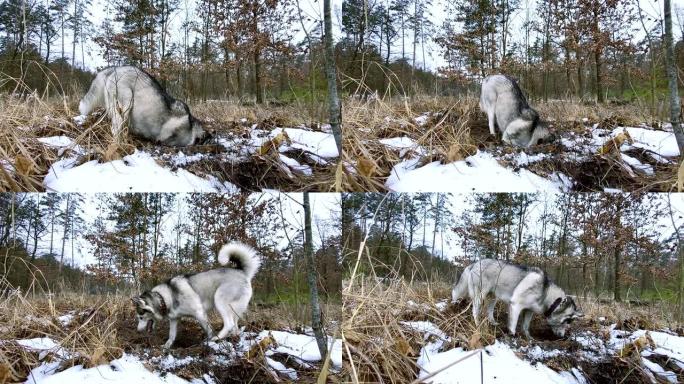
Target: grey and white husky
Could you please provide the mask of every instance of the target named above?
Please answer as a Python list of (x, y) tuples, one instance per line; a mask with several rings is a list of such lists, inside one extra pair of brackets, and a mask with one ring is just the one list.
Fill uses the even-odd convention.
[(488, 304), (488, 320), (495, 325), (494, 312), (496, 301), (501, 300), (509, 305), (509, 331), (513, 336), (516, 331), (519, 315), (523, 315), (522, 329), (525, 336), (530, 339), (529, 328), (530, 322), (534, 313), (543, 314), (552, 330), (558, 337), (564, 337), (569, 325), (576, 319), (583, 316), (572, 298), (566, 294), (560, 287), (550, 281), (546, 273), (539, 268), (523, 266), (499, 260), (489, 259), (483, 259), (466, 267), (452, 291), (452, 301), (454, 302), (468, 295), (472, 301), (473, 318), (477, 321), (482, 304), (489, 295), (494, 296)]
[(131, 133), (156, 142), (171, 146), (183, 146), (202, 143), (210, 137), (197, 119), (193, 117), (187, 105), (183, 102), (172, 98), (153, 77), (142, 70), (131, 66), (106, 68), (98, 73), (92, 83), (89, 90), (79, 103), (79, 110), (82, 115), (87, 115), (95, 109), (103, 106), (111, 120), (113, 133), (115, 137), (119, 135), (125, 122), (128, 121)]
[[(238, 320), (246, 310), (252, 295), (251, 281), (260, 267), (260, 259), (255, 249), (240, 243), (232, 243), (223, 246), (218, 255), (218, 262), (225, 267), (189, 275), (178, 275), (132, 299), (135, 306), (138, 323), (137, 330), (141, 332), (146, 330), (151, 331), (159, 321), (169, 318), (169, 337), (164, 346), (165, 350), (171, 347), (176, 337), (178, 320), (183, 317), (193, 317), (198, 321), (205, 332), (208, 340), (222, 339), (229, 335), (239, 335)], [(208, 320), (208, 310), (216, 309), (223, 321), (223, 327), (216, 337)], [(235, 268), (226, 267), (231, 261), (236, 264)]]
[(496, 126), (502, 133), (502, 140), (509, 144), (524, 147), (551, 142), (554, 138), (547, 125), (541, 121), (537, 112), (529, 106), (526, 99), (516, 81), (508, 76), (500, 75), (486, 76), (482, 83), (481, 89), (480, 106), (481, 110), (487, 114), (490, 133), (496, 137)]

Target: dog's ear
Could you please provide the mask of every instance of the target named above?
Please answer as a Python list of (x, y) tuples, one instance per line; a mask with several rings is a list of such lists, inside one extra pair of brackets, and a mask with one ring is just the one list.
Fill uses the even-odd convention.
[(131, 299), (134, 305), (138, 306), (139, 307), (144, 306), (145, 302), (139, 297), (135, 296), (137, 297), (132, 297)]

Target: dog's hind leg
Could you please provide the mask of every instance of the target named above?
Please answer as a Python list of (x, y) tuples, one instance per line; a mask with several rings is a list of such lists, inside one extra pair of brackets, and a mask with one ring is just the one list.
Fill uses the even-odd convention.
[(247, 295), (240, 289), (236, 289), (234, 285), (224, 284), (217, 289), (214, 295), (214, 306), (219, 313), (223, 322), (223, 326), (216, 338), (221, 340), (229, 335), (236, 335), (239, 333), (237, 324), (239, 318), (246, 309), (252, 294)]
[(233, 329), (236, 328), (236, 320), (233, 307), (231, 303), (223, 302), (218, 302), (214, 304), (222, 319), (223, 327), (215, 338), (216, 340), (223, 339), (227, 337), (229, 333), (233, 333)]
[(170, 349), (174, 342), (177, 335), (177, 323), (178, 323), (177, 319), (169, 319), (169, 337), (163, 347), (165, 349)]
[(494, 316), (494, 312), (497, 300), (494, 297), (488, 304), (487, 310), (489, 322), (493, 325), (498, 325), (498, 323), (495, 319)]

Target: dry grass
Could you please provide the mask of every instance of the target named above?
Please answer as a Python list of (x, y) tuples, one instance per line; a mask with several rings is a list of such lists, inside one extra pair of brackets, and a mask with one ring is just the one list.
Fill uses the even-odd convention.
[[(461, 160), (475, 153), (477, 149), (485, 149), (497, 155), (514, 154), (518, 149), (502, 145), (489, 135), (486, 117), (479, 109), (478, 100), (474, 98), (436, 97), (419, 96), (410, 100), (402, 98), (385, 98), (366, 100), (351, 98), (345, 102), (343, 109), (344, 133), (344, 160), (346, 167), (343, 182), (346, 190), (361, 191), (386, 191), (385, 182), (393, 166), (404, 159), (422, 155), (418, 166), (434, 161), (445, 163)], [(616, 159), (606, 155), (596, 155), (581, 163), (567, 161), (558, 155), (532, 165), (529, 169), (543, 176), (559, 171), (571, 177), (577, 182), (576, 189), (580, 191), (603, 190), (604, 186), (622, 187), (627, 190), (670, 191), (677, 185), (677, 165), (661, 165), (643, 154), (629, 152), (630, 155), (654, 166), (656, 175), (651, 177), (641, 174), (633, 175)], [(658, 129), (662, 124), (645, 109), (635, 105), (589, 104), (576, 101), (532, 102), (543, 118), (551, 122), (561, 136), (572, 134), (583, 136), (588, 134), (587, 126), (595, 123), (604, 128), (613, 128), (619, 125), (637, 126), (645, 123)], [(400, 158), (398, 152), (380, 143), (381, 138), (408, 136), (428, 151), (426, 155), (407, 152)], [(526, 151), (531, 154), (537, 152), (551, 153), (557, 155), (564, 151), (560, 144), (535, 147)], [(417, 125), (415, 118), (427, 112), (432, 113), (424, 126)]]
[[(26, 291), (12, 289), (5, 282), (1, 282), (0, 289), (0, 344), (0, 383), (24, 382), (32, 369), (46, 361), (59, 361), (58, 371), (77, 365), (89, 367), (105, 364), (114, 359), (121, 357), (124, 352), (144, 356), (146, 365), (156, 368), (153, 358), (166, 356), (161, 348), (168, 334), (168, 326), (162, 322), (152, 334), (143, 334), (136, 331), (136, 322), (130, 299), (134, 293), (119, 292), (115, 294), (94, 295), (81, 292), (67, 292), (59, 294), (41, 293), (32, 287)], [(178, 358), (186, 356), (200, 357), (188, 365), (178, 368), (174, 373), (188, 379), (200, 377), (209, 372), (220, 382), (282, 382), (282, 378), (276, 378), (268, 368), (262, 351), (228, 365), (212, 366), (212, 352), (202, 345), (204, 333), (195, 321), (181, 321), (178, 336), (171, 353)], [(241, 322), (247, 332), (259, 332), (265, 329), (301, 331), (307, 323), (298, 318), (303, 313), (296, 313), (291, 306), (283, 304), (258, 304), (254, 303)], [(36, 338), (46, 337), (55, 341), (62, 348), (71, 354), (67, 357), (53, 353), (43, 357), (22, 347), (12, 340)], [(339, 305), (326, 304), (324, 310), (325, 318), (330, 320), (327, 329), (332, 333), (338, 333), (336, 326), (340, 311)], [(299, 367), (298, 374), (304, 381), (315, 382), (320, 372), (320, 367)], [(66, 314), (73, 314), (73, 319), (66, 327), (61, 324), (58, 317)], [(214, 329), (219, 329), (221, 321), (216, 313), (211, 313), (210, 320)], [(276, 354), (272, 358), (293, 366), (288, 356)], [(329, 374), (330, 380), (336, 380), (336, 375)]]
[[(0, 73), (0, 82), (15, 84), (15, 91), (10, 94), (0, 94), (0, 161), (0, 191), (44, 191), (43, 181), (52, 163), (72, 153), (69, 148), (63, 153), (40, 142), (38, 138), (65, 135), (87, 153), (79, 158), (77, 164), (92, 160), (105, 162), (119, 159), (134, 152), (136, 148), (153, 153), (161, 163), (165, 161), (164, 155), (177, 154), (178, 148), (165, 147), (124, 134), (114, 137), (111, 132), (109, 121), (102, 111), (90, 115), (81, 127), (76, 125), (71, 117), (78, 115), (77, 106), (80, 96), (76, 93), (63, 97), (47, 96), (61, 90), (61, 85), (48, 86), (44, 94), (32, 93), (20, 79), (14, 79)], [(281, 162), (277, 149), (235, 160), (243, 139), (248, 137), (253, 123), (259, 128), (269, 130), (278, 127), (295, 127), (304, 126), (319, 132), (323, 106), (298, 103), (286, 106), (243, 105), (238, 102), (222, 101), (208, 101), (190, 104), (193, 112), (217, 138), (222, 138), (235, 143), (235, 148), (228, 149), (221, 145), (214, 144), (185, 147), (182, 151), (187, 155), (202, 153), (206, 155), (203, 160), (181, 166), (201, 177), (213, 176), (224, 182), (230, 182), (247, 191), (258, 191), (264, 189), (277, 189), (285, 191), (333, 191), (338, 188), (336, 179), (337, 165), (321, 165), (311, 160), (305, 151), (293, 150), (284, 154), (312, 168), (312, 175), (308, 176), (291, 170)]]
[[(534, 316), (530, 329), (534, 341), (508, 335), (505, 326), (507, 322), (507, 311), (503, 303), (499, 303), (496, 315), (499, 325), (494, 326), (483, 318), (478, 322), (473, 321), (470, 303), (466, 301), (450, 305), (452, 283), (439, 280), (429, 283), (398, 278), (396, 272), (379, 278), (371, 268), (370, 275), (363, 276), (356, 273), (359, 262), (368, 256), (362, 242), (348, 280), (343, 283), (343, 352), (348, 380), (354, 382), (405, 383), (415, 381), (419, 371), (417, 361), (421, 348), (431, 341), (421, 332), (415, 332), (403, 325), (402, 321), (430, 321), (452, 339), (442, 347), (443, 351), (462, 346), (466, 350), (475, 350), (494, 343), (495, 339), (520, 347), (540, 346), (544, 350), (560, 350), (566, 352), (543, 362), (548, 366), (559, 371), (569, 370), (574, 367), (581, 367), (591, 382), (612, 382), (641, 383), (649, 374), (643, 365), (638, 347), (627, 355), (614, 356), (595, 362), (582, 357), (583, 346), (573, 338), (557, 339), (540, 316)], [(656, 330), (667, 328), (684, 335), (682, 324), (676, 321), (668, 303), (616, 303), (608, 300), (578, 299), (578, 304), (587, 316), (573, 324), (571, 333), (588, 331), (605, 340), (609, 337), (604, 326), (615, 323), (617, 329), (632, 331), (639, 329)], [(684, 377), (684, 373), (675, 368), (675, 372)], [(662, 366), (672, 366), (667, 361)]]

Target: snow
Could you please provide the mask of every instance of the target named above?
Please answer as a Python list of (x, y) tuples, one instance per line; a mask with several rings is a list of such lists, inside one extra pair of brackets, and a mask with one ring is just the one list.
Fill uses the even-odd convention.
[(623, 161), (628, 164), (634, 169), (645, 174), (649, 175), (653, 175), (654, 173), (653, 167), (651, 165), (642, 163), (637, 159), (627, 155), (623, 153), (621, 156)]
[(569, 190), (569, 180), (566, 175), (558, 176), (559, 180), (550, 180), (537, 175), (526, 169), (522, 169), (517, 172), (503, 166), (489, 153), (480, 151), (464, 160), (442, 165), (438, 160), (416, 169), (420, 159), (416, 158), (404, 161), (396, 164), (386, 182), (386, 186), (392, 191), (399, 192), (473, 192), (530, 192), (543, 191), (557, 193)]
[(292, 141), (291, 145), (284, 144), (280, 149), (281, 153), (289, 148), (294, 148), (312, 152), (323, 158), (331, 158), (338, 157), (339, 154), (333, 135), (327, 133), (310, 131), (298, 128), (274, 128), (268, 136), (273, 137), (277, 136), (280, 132), (284, 131)]
[[(673, 132), (658, 131), (646, 128), (632, 127), (626, 127), (625, 129), (634, 141), (633, 147), (646, 149), (665, 157), (675, 157), (679, 156), (679, 151), (674, 134)], [(617, 134), (616, 131), (622, 131), (623, 128), (616, 128), (613, 134)]]
[(419, 116), (414, 119), (415, 123), (419, 126), (422, 126), (426, 124), (428, 119), (430, 115), (429, 113), (425, 113), (425, 114)]
[(44, 359), (47, 355), (51, 353), (58, 357), (63, 358), (69, 358), (71, 355), (60, 346), (60, 345), (50, 338), (43, 337), (41, 338), (26, 339), (20, 340), (16, 340), (16, 343), (20, 345), (29, 350), (39, 352), (39, 359)]
[[(86, 369), (81, 364), (61, 371), (60, 361), (45, 361), (31, 371), (27, 384), (58, 384), (84, 382), (91, 384), (135, 384), (150, 383), (182, 384), (215, 383), (208, 373), (189, 382), (167, 371), (183, 368), (199, 359), (209, 359), (214, 365), (231, 365), (236, 357), (241, 357), (260, 340), (271, 335), (276, 342), (276, 347), (271, 347), (265, 352), (267, 364), (280, 375), (294, 381), (299, 378), (295, 369), (271, 358), (277, 352), (289, 354), (295, 359), (295, 364), (308, 369), (313, 367), (306, 362), (321, 362), (321, 357), (314, 337), (306, 334), (296, 334), (284, 331), (266, 330), (259, 333), (240, 332), (240, 342), (234, 343), (226, 341), (208, 343), (209, 347), (215, 351), (217, 355), (198, 357), (192, 356), (178, 357), (171, 354), (151, 358), (147, 360), (142, 357), (124, 353), (122, 357), (100, 366)], [(61, 346), (50, 338), (36, 338), (15, 341), (20, 345), (31, 351), (41, 352), (39, 357), (42, 361), (50, 351), (60, 358), (72, 358), (72, 354), (65, 352)], [(342, 346), (341, 339), (335, 339), (332, 346), (331, 359), (333, 371), (342, 368)], [(148, 370), (149, 363), (163, 372)], [(329, 337), (329, 343), (333, 339)]]
[[(46, 190), (60, 192), (236, 192), (239, 188), (227, 182), (222, 183), (214, 176), (201, 177), (183, 169), (171, 170), (157, 163), (151, 154), (138, 150), (122, 159), (103, 163), (92, 161), (78, 165), (80, 156), (87, 152), (67, 136), (51, 136), (37, 139), (47, 146), (58, 148), (58, 156), (64, 155), (66, 149), (72, 149), (76, 155), (64, 157), (52, 164), (43, 182)], [(250, 156), (267, 140), (276, 137), (280, 132), (285, 132), (291, 140), (291, 144), (283, 143), (279, 149), (280, 153), (295, 149), (306, 151), (308, 156), (318, 164), (327, 165), (329, 159), (339, 156), (333, 135), (329, 133), (312, 131), (302, 128), (276, 128), (270, 131), (256, 129), (254, 124), (250, 132), (250, 139), (229, 140), (225, 138), (219, 138), (219, 142), (234, 153), (237, 147), (237, 152), (244, 157)], [(207, 158), (206, 154), (187, 155), (180, 151), (168, 160), (173, 167), (180, 167)], [(312, 168), (286, 156), (281, 156), (281, 161), (294, 171), (308, 176), (312, 174)], [(75, 116), (74, 121), (79, 125), (83, 123), (85, 116)]]
[(305, 164), (303, 165), (296, 160), (281, 154), (279, 156), (281, 161), (293, 170), (308, 176), (312, 175), (311, 167)]
[(184, 166), (189, 164), (203, 159), (207, 157), (207, 155), (202, 153), (198, 153), (193, 155), (185, 155), (181, 150), (177, 154), (170, 159), (171, 163), (175, 166)]
[(283, 374), (287, 376), (291, 380), (297, 380), (298, 377), (296, 371), (293, 369), (285, 367), (285, 365), (266, 356), (266, 360), (269, 366), (277, 372), (282, 375)]
[(69, 325), (73, 319), (74, 315), (73, 313), (69, 313), (58, 317), (57, 319), (60, 323), (61, 325), (65, 327)]
[(71, 149), (77, 154), (82, 154), (85, 152), (82, 147), (76, 145), (74, 141), (70, 138), (66, 136), (60, 135), (62, 136), (54, 136), (38, 138), (38, 141), (48, 146), (58, 149), (58, 156), (62, 156), (67, 149)]
[[(316, 339), (312, 336), (302, 334), (298, 334), (282, 331), (262, 331), (257, 338), (259, 340), (271, 335), (278, 345), (273, 352), (285, 353), (307, 362), (316, 362), (321, 360), (321, 356), (317, 346)], [(341, 339), (336, 339), (332, 345), (331, 354), (331, 361), (334, 367), (340, 368), (342, 364), (342, 344)], [(330, 346), (331, 337), (328, 341), (328, 346)]]
[(67, 192), (213, 192), (233, 192), (239, 189), (230, 183), (222, 183), (212, 176), (201, 178), (183, 169), (172, 171), (159, 165), (150, 154), (136, 150), (133, 154), (126, 156), (122, 159), (104, 163), (93, 160), (75, 167), (76, 158), (61, 159), (53, 164), (44, 180), (44, 185), (48, 191)]
[[(558, 373), (540, 363), (532, 364), (519, 358), (509, 346), (497, 340), (494, 344), (486, 347), (478, 353), (440, 372), (428, 380), (433, 383), (465, 384), (481, 382), (482, 378), (485, 383), (524, 383), (531, 384), (538, 383), (542, 384), (551, 383), (565, 384), (570, 383), (581, 383), (584, 378), (578, 370), (570, 372)], [(461, 348), (456, 348), (443, 352), (426, 353), (422, 351), (417, 363), (422, 367), (418, 379), (428, 376), (431, 372), (435, 372), (472, 353)], [(481, 372), (485, 377), (481, 377)]]
[(86, 115), (80, 115), (73, 117), (74, 122), (78, 125), (80, 126), (83, 124), (87, 117)]
[[(90, 368), (85, 368), (81, 365), (75, 366), (54, 374), (59, 365), (54, 363), (44, 363), (40, 366), (32, 370), (26, 384), (54, 384), (77, 383), (100, 384), (113, 384), (117, 383), (126, 384), (138, 383), (155, 384), (185, 384), (189, 382), (173, 374), (168, 373), (163, 377), (153, 372), (148, 371), (138, 357), (130, 355), (124, 353), (122, 357), (112, 361), (108, 364)], [(204, 381), (197, 380), (193, 382), (199, 383)]]

